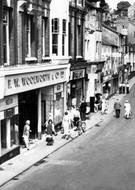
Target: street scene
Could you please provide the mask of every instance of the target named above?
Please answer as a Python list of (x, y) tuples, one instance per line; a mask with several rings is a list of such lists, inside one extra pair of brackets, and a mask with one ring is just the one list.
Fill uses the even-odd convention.
[(135, 131), (134, 127), (135, 123), (135, 2), (132, 0), (126, 1), (108, 0), (0, 0), (0, 7), (0, 120), (0, 189), (5, 190), (30, 190), (28, 189), (43, 190), (135, 190), (135, 184), (134, 179), (135, 173), (134, 165), (135, 155), (134, 151), (135, 137)]
[[(80, 136), (69, 143), (62, 148), (50, 155), (41, 160), (35, 164), (28, 170), (12, 179), (9, 183), (5, 184), (2, 188), (2, 190), (25, 190), (30, 189), (35, 190), (39, 189), (54, 190), (74, 190), (80, 189), (90, 190), (88, 189), (96, 190), (100, 189), (107, 190), (111, 189), (112, 190), (117, 189), (128, 190), (126, 189), (135, 190), (135, 180), (134, 182), (135, 170), (134, 166), (135, 164), (135, 154), (134, 150), (135, 138), (135, 130), (134, 126), (135, 120), (135, 114), (128, 120), (124, 118), (124, 109), (122, 106), (121, 113), (121, 118), (116, 119), (114, 111), (106, 114), (106, 116), (97, 115), (97, 117), (101, 117), (102, 121), (92, 129), (86, 131), (86, 133)], [(116, 99), (118, 98), (123, 106), (125, 101), (128, 97), (132, 105), (132, 111), (135, 113), (135, 86), (133, 86), (129, 95), (123, 98), (118, 95), (114, 98)], [(116, 100), (111, 99), (110, 102), (111, 103)], [(7, 168), (11, 172), (12, 167)]]

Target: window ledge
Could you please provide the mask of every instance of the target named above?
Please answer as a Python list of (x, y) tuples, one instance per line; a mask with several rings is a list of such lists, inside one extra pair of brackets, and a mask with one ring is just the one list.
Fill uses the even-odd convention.
[(52, 59), (49, 57), (42, 57), (42, 59), (43, 61), (50, 60)]
[(76, 56), (77, 59), (82, 58), (82, 56)]
[(26, 56), (25, 61), (37, 61), (37, 58), (35, 57), (27, 57)]

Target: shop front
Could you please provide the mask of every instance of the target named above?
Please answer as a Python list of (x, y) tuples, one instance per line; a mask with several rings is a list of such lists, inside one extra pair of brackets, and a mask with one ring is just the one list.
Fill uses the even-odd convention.
[(103, 91), (102, 89), (104, 96), (105, 94), (106, 99), (107, 98), (113, 94), (114, 93), (113, 84), (113, 79), (111, 74), (109, 75), (107, 75), (103, 77), (103, 86), (102, 84)]
[(74, 70), (70, 72), (70, 79), (67, 89), (68, 87), (68, 106), (70, 109), (71, 105), (76, 105), (74, 106), (79, 107), (80, 103), (83, 97), (84, 99), (85, 95), (85, 69), (77, 69), (79, 70)]
[(96, 62), (88, 62), (87, 64), (86, 75), (87, 73), (86, 88), (86, 102), (89, 102), (90, 104), (90, 112), (94, 112), (95, 96), (97, 94), (102, 94), (102, 87), (101, 82), (102, 84), (101, 77), (102, 70), (104, 63), (104, 61), (96, 61), (98, 62), (94, 61)]
[(18, 107), (18, 96), (16, 95), (10, 95), (12, 96), (8, 96), (3, 99), (0, 100), (0, 164), (9, 159), (19, 154), (20, 153), (19, 140), (19, 132)]
[(48, 119), (51, 114), (51, 116), (55, 125), (61, 124), (64, 113), (64, 106), (65, 102), (64, 97), (66, 97), (66, 90), (65, 92), (66, 87), (66, 83), (64, 82), (65, 83), (60, 83), (55, 85), (49, 86), (41, 89), (41, 108), (42, 118), (41, 116), (42, 122), (42, 127), (44, 124)]
[[(26, 120), (30, 120), (31, 124), (30, 125), (31, 132), (30, 135), (30, 139), (34, 139), (36, 138), (41, 139), (42, 135), (42, 126), (48, 118), (49, 112), (52, 116), (53, 121), (56, 125), (62, 121), (63, 114), (66, 109), (66, 86), (69, 79), (69, 68), (67, 65), (60, 68), (55, 68), (51, 70), (45, 70), (37, 71), (27, 69), (27, 72), (22, 73), (21, 71), (16, 74), (12, 71), (5, 75), (4, 79), (5, 87), (3, 95), (4, 97), (0, 101), (0, 112), (1, 128), (0, 126), (1, 133), (1, 137), (0, 141), (1, 147), (0, 152), (0, 156), (8, 152), (15, 147), (23, 143), (22, 137), (24, 125)], [(12, 96), (12, 101), (6, 99)], [(13, 156), (12, 152), (9, 157)], [(18, 147), (18, 152), (20, 149)]]

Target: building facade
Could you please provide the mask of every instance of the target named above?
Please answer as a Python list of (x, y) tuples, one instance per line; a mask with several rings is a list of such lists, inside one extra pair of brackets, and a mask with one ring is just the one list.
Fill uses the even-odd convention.
[(54, 8), (59, 3), (54, 0), (53, 1), (47, 0), (39, 0), (38, 2), (35, 0), (30, 1), (12, 0), (8, 0), (6, 1), (1, 1), (0, 8), (1, 8), (0, 15), (0, 25), (1, 29), (0, 36), (0, 54), (1, 58), (0, 67), (0, 85), (1, 89), (0, 94), (0, 129), (1, 133), (0, 140), (0, 163), (20, 153), (20, 144), (22, 144), (22, 136), (24, 124), (27, 119), (31, 121), (31, 131), (30, 138), (33, 139), (37, 138), (41, 140), (42, 126), (48, 118), (48, 114), (52, 115), (55, 125), (61, 122), (64, 110), (66, 109), (66, 90), (67, 82), (69, 79), (69, 66), (70, 68), (68, 57), (68, 12), (69, 6), (67, 2), (63, 3), (63, 1), (58, 5), (61, 6), (62, 14)]
[[(121, 54), (120, 50), (121, 44), (121, 36), (119, 33), (105, 25), (103, 25), (102, 30), (102, 57), (105, 61), (105, 63), (103, 69), (103, 83), (102, 85), (103, 89), (103, 93), (107, 93), (109, 95), (116, 93), (118, 89), (119, 83), (118, 68), (120, 64), (121, 66)], [(110, 37), (111, 35), (111, 39)]]
[(94, 112), (94, 107), (95, 95), (98, 93), (102, 94), (101, 81), (101, 76), (102, 70), (104, 63), (104, 61), (101, 56), (102, 40), (102, 24), (101, 26), (102, 20), (102, 10), (100, 6), (101, 6), (101, 1), (89, 1), (87, 0), (86, 3), (86, 7), (87, 12), (85, 16), (85, 50), (86, 70), (87, 77), (86, 82), (86, 101), (89, 102), (90, 102), (90, 108), (91, 112)]
[(70, 0), (69, 3), (69, 52), (71, 68), (70, 71), (70, 81), (69, 81), (67, 89), (68, 89), (68, 107), (71, 107), (72, 103), (73, 104), (78, 107), (83, 97), (84, 99), (85, 95), (85, 69), (84, 50), (84, 32), (85, 12), (85, 1), (83, 0)]

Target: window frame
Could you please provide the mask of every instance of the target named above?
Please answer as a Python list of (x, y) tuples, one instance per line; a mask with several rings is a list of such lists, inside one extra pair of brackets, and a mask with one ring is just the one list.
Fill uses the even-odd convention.
[[(4, 9), (3, 12), (3, 58), (4, 65), (9, 65), (10, 63), (10, 54), (9, 39), (9, 13), (8, 9)], [(4, 19), (5, 18), (6, 16), (6, 19)]]
[[(52, 55), (55, 55), (53, 54), (58, 55), (58, 42), (59, 28), (59, 19), (57, 18), (53, 18), (52, 21)], [(56, 43), (53, 42), (57, 41), (56, 42)]]
[(66, 19), (63, 19), (62, 22), (62, 56), (66, 55), (65, 54), (65, 43), (66, 39), (64, 38), (66, 38), (67, 30), (67, 23)]

